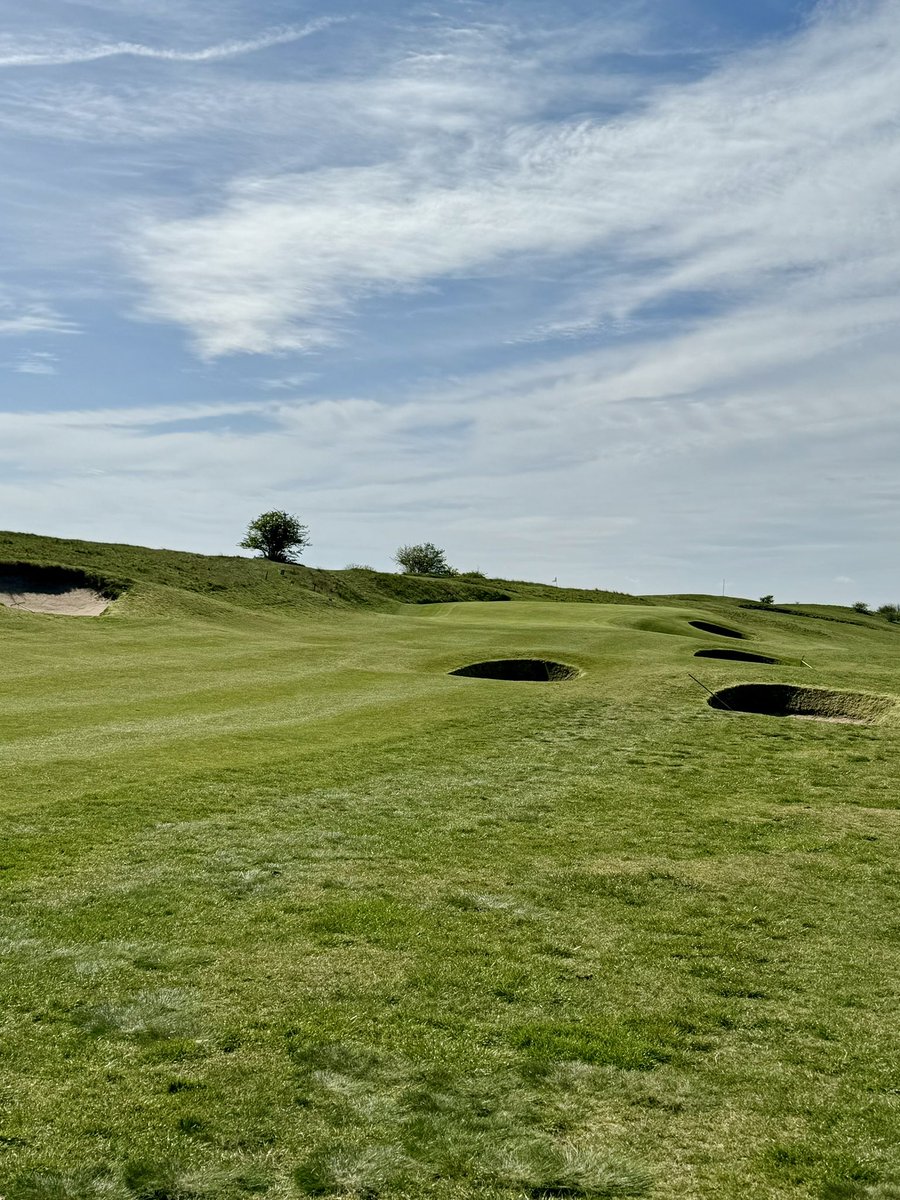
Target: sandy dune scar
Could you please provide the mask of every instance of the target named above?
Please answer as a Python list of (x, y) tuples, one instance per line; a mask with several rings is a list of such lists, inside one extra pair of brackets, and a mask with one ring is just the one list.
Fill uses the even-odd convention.
[(0, 605), (32, 612), (72, 616), (97, 616), (104, 612), (110, 601), (92, 589), (83, 587), (71, 587), (64, 584), (53, 585), (20, 575), (0, 575)]

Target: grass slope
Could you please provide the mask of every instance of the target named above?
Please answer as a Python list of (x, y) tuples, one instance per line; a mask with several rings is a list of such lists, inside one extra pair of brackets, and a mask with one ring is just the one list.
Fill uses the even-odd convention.
[(321, 570), (299, 564), (280, 566), (259, 558), (211, 556), (126, 545), (115, 545), (0, 531), (0, 566), (32, 564), (85, 570), (103, 593), (123, 597), (113, 614), (166, 615), (174, 609), (184, 614), (227, 617), (231, 609), (323, 611), (333, 607), (377, 608), (390, 611), (400, 603), (526, 599), (573, 600), (598, 603), (650, 603), (617, 592), (557, 588), (551, 585), (463, 576), (441, 578), (388, 574), (360, 568), (341, 571)]
[[(76, 620), (0, 610), (0, 780), (3, 812), (0, 1046), (0, 1194), (11, 1200), (186, 1200), (207, 1197), (479, 1198), (606, 1197), (886, 1200), (900, 1194), (898, 1031), (897, 711), (867, 727), (714, 712), (688, 671), (712, 688), (765, 680), (883, 694), (898, 693), (898, 629), (885, 625), (807, 620), (711, 598), (611, 605), (540, 600), (426, 605), (319, 599), (277, 603), (252, 560), (211, 560), (227, 599), (202, 595), (195, 556), (41, 541), (41, 557), (138, 581), (112, 618)], [(447, 675), (465, 662), (521, 656), (578, 664), (584, 675), (565, 684), (509, 683)], [(689, 626), (699, 618), (746, 632), (745, 646), (789, 661), (782, 667), (693, 658), (719, 640)], [(37, 560), (19, 545), (0, 554)]]

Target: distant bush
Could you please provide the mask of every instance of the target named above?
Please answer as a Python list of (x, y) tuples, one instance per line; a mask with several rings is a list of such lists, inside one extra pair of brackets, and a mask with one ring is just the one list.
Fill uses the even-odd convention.
[(374, 571), (375, 569), (369, 565), (357, 563), (348, 563), (345, 568), (347, 570), (357, 570)]
[(869, 614), (870, 610), (868, 604), (863, 601), (857, 601), (852, 606), (853, 610), (858, 613), (865, 614)]
[(454, 576), (459, 573), (447, 563), (444, 551), (430, 542), (416, 545), (401, 546), (392, 558), (401, 568), (403, 572), (408, 574), (438, 576)]
[(485, 573), (478, 569), (473, 569), (461, 573), (461, 577), (469, 579), (486, 579)]
[(885, 604), (878, 607), (876, 611), (878, 615), (885, 617), (888, 621), (893, 623), (900, 622), (900, 605), (896, 604)]
[(760, 597), (759, 602), (762, 606), (768, 607), (772, 606), (774, 602), (774, 598), (773, 594), (768, 594)]

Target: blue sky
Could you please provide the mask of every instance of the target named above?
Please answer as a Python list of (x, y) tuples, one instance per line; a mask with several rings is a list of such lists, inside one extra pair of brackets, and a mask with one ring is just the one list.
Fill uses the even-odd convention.
[(0, 526), (44, 533), (232, 554), (251, 517), (274, 506), (296, 512), (312, 529), (311, 563), (387, 567), (398, 544), (432, 540), (462, 569), (643, 592), (717, 592), (839, 602), (900, 600), (898, 383), (900, 302), (900, 14), (895, 3), (662, 0), (316, 4), (239, 0), (0, 0)]

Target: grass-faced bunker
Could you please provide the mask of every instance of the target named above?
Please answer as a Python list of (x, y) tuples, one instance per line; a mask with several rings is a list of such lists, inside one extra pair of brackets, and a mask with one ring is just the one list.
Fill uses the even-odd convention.
[(691, 620), (689, 623), (691, 627), (706, 633), (718, 636), (740, 639), (745, 639), (747, 635), (739, 631), (729, 627), (702, 620)]
[(742, 650), (723, 647), (697, 650), (693, 657), (718, 659), (770, 665), (777, 664), (780, 660), (773, 657)]
[(897, 705), (893, 697), (806, 687), (781, 683), (752, 683), (735, 685), (721, 689), (713, 694), (708, 702), (711, 707), (723, 710), (781, 717), (799, 717), (846, 723), (870, 724), (878, 722)]
[(581, 673), (577, 667), (571, 665), (550, 660), (531, 658), (516, 658), (485, 661), (467, 665), (451, 671), (451, 675), (477, 678), (523, 682), (562, 682), (577, 678)]

